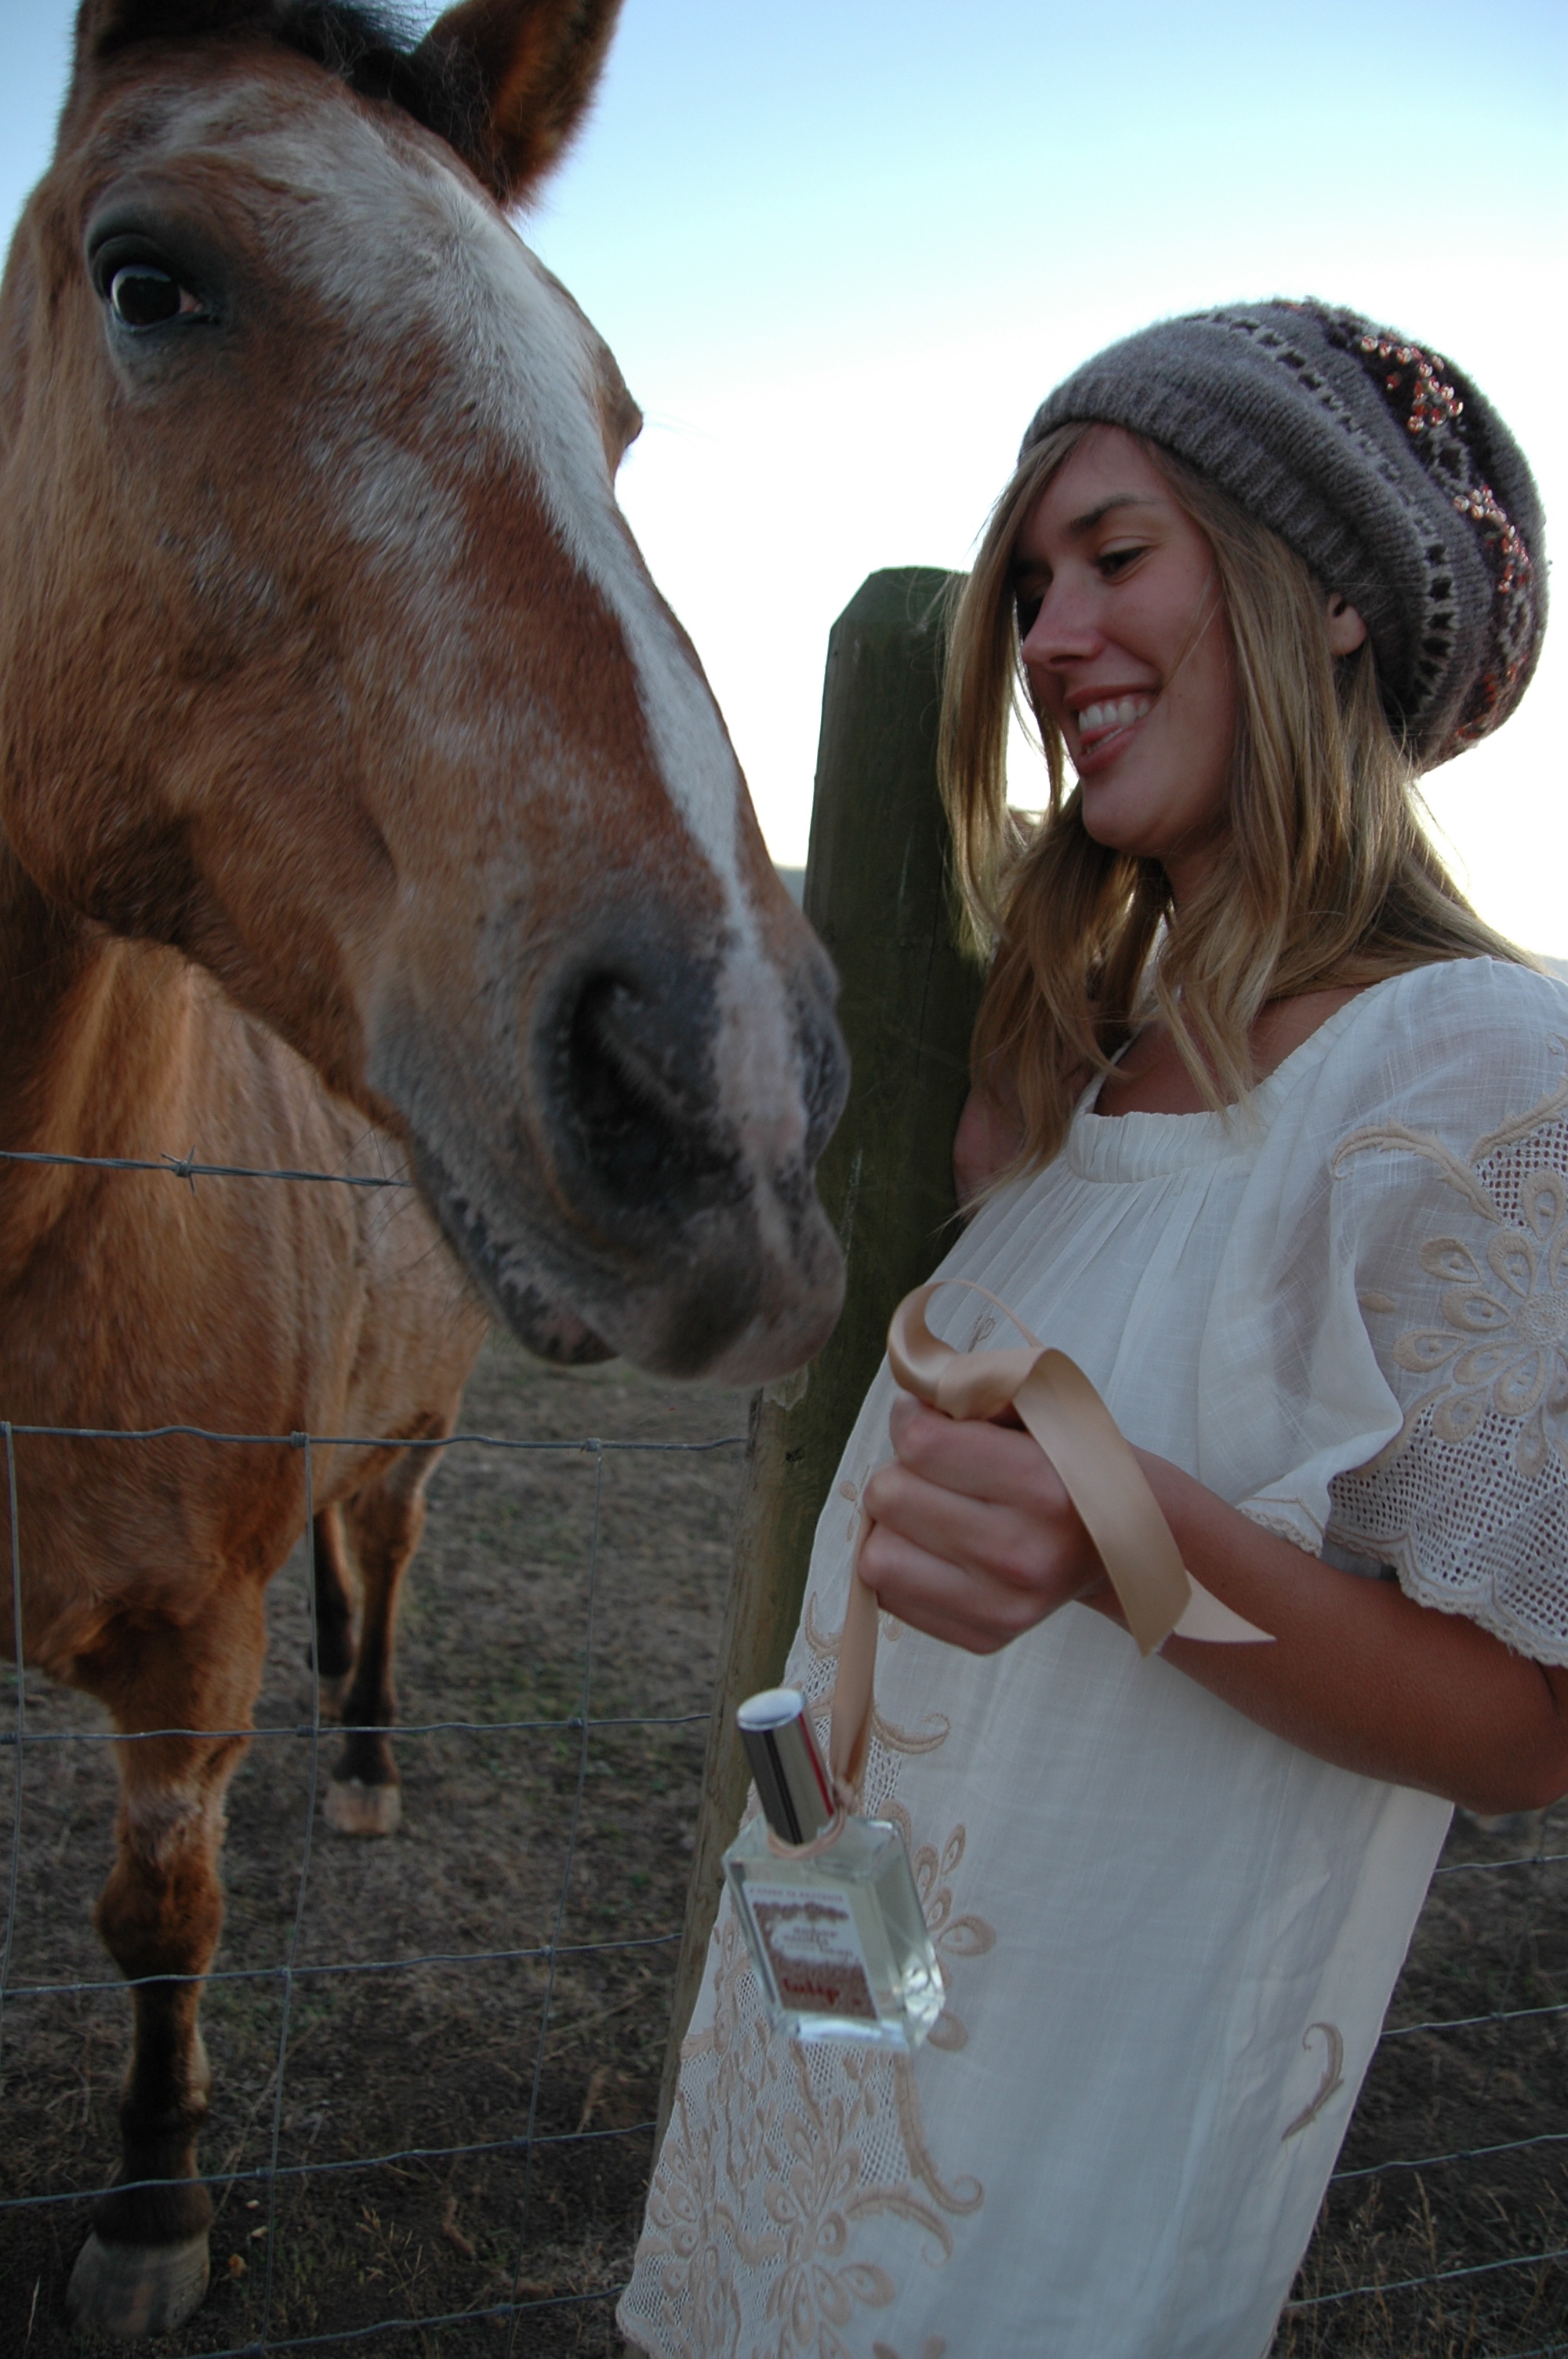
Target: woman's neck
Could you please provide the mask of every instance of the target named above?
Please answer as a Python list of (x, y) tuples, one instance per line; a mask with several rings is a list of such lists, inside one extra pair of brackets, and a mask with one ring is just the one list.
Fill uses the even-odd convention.
[[(1100, 1089), (1094, 1111), (1112, 1117), (1136, 1112), (1185, 1114), (1210, 1110), (1164, 1022), (1155, 1021), (1140, 1032)], [(1365, 985), (1352, 985), (1320, 990), (1270, 1003), (1260, 1012), (1248, 1034), (1255, 1076), (1261, 1082)]]

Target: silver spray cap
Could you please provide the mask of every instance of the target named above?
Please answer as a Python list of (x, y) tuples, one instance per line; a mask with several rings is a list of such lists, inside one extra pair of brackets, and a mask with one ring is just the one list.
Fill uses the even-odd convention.
[(762, 1691), (742, 1703), (737, 1710), (736, 1722), (769, 1826), (781, 1841), (796, 1845), (813, 1842), (831, 1820), (836, 1808), (831, 1785), (816, 1741), (801, 1690), (787, 1687)]

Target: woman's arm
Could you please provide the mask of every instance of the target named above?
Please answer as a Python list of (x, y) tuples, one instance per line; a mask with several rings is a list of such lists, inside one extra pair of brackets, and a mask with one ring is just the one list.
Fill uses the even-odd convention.
[(953, 1146), (953, 1173), (959, 1212), (969, 1213), (991, 1181), (1020, 1153), (1023, 1144), (1022, 1122), (1015, 1104), (1005, 1104), (985, 1090), (971, 1089), (961, 1114)]
[[(1487, 1815), (1545, 1806), (1568, 1790), (1568, 1673), (1519, 1657), (1467, 1618), (1419, 1606), (1395, 1585), (1339, 1571), (1259, 1527), (1168, 1462), (1137, 1453), (1191, 1572), (1227, 1605), (1275, 1636), (1273, 1645), (1212, 1645), (1170, 1638), (1163, 1658), (1258, 1723), (1318, 1756), (1360, 1773), (1425, 1789)], [(864, 1503), (877, 1522), (861, 1557), (864, 1575), (889, 1612), (935, 1636), (979, 1653), (995, 1651), (1073, 1599), (1120, 1619), (1098, 1555), (1051, 1464), (1030, 1436), (1015, 1426), (958, 1422), (901, 1397), (891, 1422), (897, 1459), (871, 1480)]]

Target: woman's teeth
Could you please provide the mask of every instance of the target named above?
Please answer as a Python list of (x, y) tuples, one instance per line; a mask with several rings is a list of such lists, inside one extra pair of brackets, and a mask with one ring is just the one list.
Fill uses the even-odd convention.
[(1091, 703), (1084, 708), (1077, 717), (1080, 742), (1085, 743), (1119, 729), (1130, 726), (1145, 717), (1152, 709), (1152, 698), (1139, 696), (1129, 696), (1115, 701)]

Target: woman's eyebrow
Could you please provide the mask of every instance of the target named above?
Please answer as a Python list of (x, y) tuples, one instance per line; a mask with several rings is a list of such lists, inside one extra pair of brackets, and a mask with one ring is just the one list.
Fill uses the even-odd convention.
[[(1108, 495), (1090, 510), (1069, 521), (1065, 527), (1067, 538), (1077, 538), (1087, 537), (1108, 515), (1125, 508), (1163, 509), (1170, 505), (1159, 495), (1125, 492)], [(1009, 574), (1010, 582), (1017, 589), (1029, 582), (1049, 578), (1050, 567), (1044, 558), (1020, 560), (1015, 557)]]
[(1120, 508), (1132, 506), (1159, 507), (1167, 504), (1157, 495), (1121, 493), (1109, 495), (1093, 508), (1070, 522), (1067, 528), (1072, 537), (1080, 537), (1091, 531), (1108, 514)]

